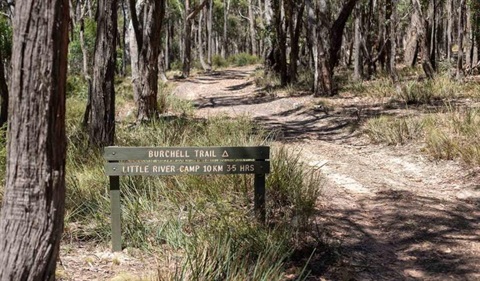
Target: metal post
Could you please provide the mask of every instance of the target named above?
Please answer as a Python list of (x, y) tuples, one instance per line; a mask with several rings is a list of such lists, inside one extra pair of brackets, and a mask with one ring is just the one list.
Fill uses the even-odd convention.
[(121, 212), (120, 191), (119, 176), (110, 176), (110, 187), (111, 209), (111, 216), (112, 238), (112, 251), (115, 252), (122, 251), (121, 225)]
[[(257, 219), (260, 223), (264, 224), (266, 220), (266, 216), (265, 195), (265, 187), (266, 175), (264, 174), (255, 174), (254, 177), (254, 209)], [(254, 161), (265, 161), (265, 159), (257, 159)]]

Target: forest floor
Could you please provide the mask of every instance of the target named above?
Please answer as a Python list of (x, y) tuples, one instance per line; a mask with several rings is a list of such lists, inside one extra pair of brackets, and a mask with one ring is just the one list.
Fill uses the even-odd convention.
[[(255, 86), (252, 74), (255, 70), (253, 66), (218, 71), (197, 75), (187, 80), (176, 81), (175, 95), (194, 102), (197, 116), (206, 117), (218, 115), (251, 117), (265, 128), (276, 132), (275, 142), (280, 143), (300, 152), (305, 162), (321, 170), (327, 181), (318, 204), (318, 213), (315, 219), (319, 232), (330, 249), (319, 250), (311, 259), (309, 269), (313, 274), (312, 280), (480, 280), (480, 199), (479, 170), (468, 169), (460, 163), (453, 161), (435, 161), (421, 153), (421, 144), (390, 146), (372, 144), (362, 133), (361, 126), (368, 119), (383, 114), (402, 116), (407, 109), (386, 109), (382, 105), (348, 93), (343, 93), (329, 100), (329, 108), (324, 108), (319, 101), (310, 95), (294, 95), (278, 91), (271, 93)], [(308, 258), (311, 252), (305, 248), (306, 256), (301, 258)]]
[[(195, 115), (204, 118), (220, 115), (250, 117), (267, 130), (274, 132), (274, 145), (284, 145), (299, 152), (305, 163), (322, 172), (326, 178), (322, 194), (317, 203), (317, 213), (314, 219), (316, 230), (312, 232), (313, 238), (324, 242), (299, 249), (294, 255), (300, 266), (309, 258), (315, 246), (322, 245), (312, 256), (307, 269), (312, 272), (310, 280), (480, 280), (480, 170), (465, 167), (462, 163), (451, 161), (435, 161), (422, 153), (421, 143), (399, 146), (373, 145), (362, 132), (362, 123), (379, 115), (403, 116), (408, 109), (386, 107), (378, 102), (346, 92), (327, 100), (315, 98), (308, 94), (292, 95), (292, 91), (267, 91), (254, 85), (255, 66), (248, 66), (195, 75), (188, 79), (174, 81), (174, 96), (192, 101), (195, 105)], [(139, 280), (133, 276), (156, 274), (156, 261), (146, 254), (125, 252), (113, 255), (108, 248), (88, 243), (75, 243), (62, 243), (59, 280), (102, 280), (116, 276), (113, 280)]]

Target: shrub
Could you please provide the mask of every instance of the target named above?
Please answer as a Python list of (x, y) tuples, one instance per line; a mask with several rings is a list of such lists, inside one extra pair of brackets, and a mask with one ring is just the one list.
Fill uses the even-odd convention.
[(385, 143), (391, 145), (404, 144), (411, 140), (420, 139), (422, 136), (422, 129), (423, 125), (422, 122), (417, 119), (409, 117), (405, 118), (401, 118), (382, 116), (381, 117), (368, 120), (364, 130), (371, 140), (376, 143)]
[(258, 63), (259, 59), (259, 58), (253, 55), (246, 53), (239, 53), (234, 55), (233, 55), (228, 58), (228, 62), (231, 64), (238, 66), (242, 66), (254, 64)]
[(228, 65), (228, 64), (227, 60), (222, 57), (223, 56), (218, 55), (214, 55), (212, 58), (212, 63), (214, 67), (219, 68), (227, 67)]

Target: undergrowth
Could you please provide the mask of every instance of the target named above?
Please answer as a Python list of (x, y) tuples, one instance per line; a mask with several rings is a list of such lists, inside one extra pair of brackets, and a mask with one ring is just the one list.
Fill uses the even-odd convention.
[[(302, 164), (298, 156), (283, 148), (276, 148), (271, 152), (271, 172), (267, 178), (267, 227), (256, 222), (253, 212), (253, 175), (226, 175), (143, 177), (137, 176), (121, 177), (120, 186), (122, 194), (122, 233), (126, 249), (139, 249), (156, 255), (161, 262), (169, 264), (168, 257), (175, 256), (174, 270), (165, 270), (159, 267), (159, 279), (168, 280), (284, 280), (285, 263), (302, 231), (308, 228), (322, 184), (320, 175)], [(107, 244), (111, 240), (110, 219), (110, 201), (108, 189), (108, 178), (104, 173), (102, 152), (89, 147), (80, 122), (83, 114), (84, 100), (76, 95), (68, 99), (67, 131), (69, 140), (66, 177), (67, 191), (64, 240), (69, 241), (90, 241)], [(266, 145), (266, 134), (246, 118), (231, 119), (226, 117), (219, 117), (206, 120), (193, 118), (188, 112), (157, 119), (149, 123), (138, 125), (124, 121), (117, 123), (116, 146), (243, 146)], [(129, 96), (123, 93), (120, 102), (128, 102)]]
[(446, 111), (442, 113), (433, 113), (422, 116), (414, 117), (381, 117), (368, 120), (365, 125), (364, 131), (373, 142), (380, 143), (385, 143), (391, 145), (405, 144), (414, 141), (423, 143), (424, 151), (435, 159), (448, 159), (446, 160), (458, 159), (471, 166), (476, 166), (480, 165), (480, 109), (476, 108), (465, 108), (447, 107)]

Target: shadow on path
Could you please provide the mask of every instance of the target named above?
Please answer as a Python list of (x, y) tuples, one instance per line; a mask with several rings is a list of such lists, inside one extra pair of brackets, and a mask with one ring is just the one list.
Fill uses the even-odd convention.
[[(360, 207), (354, 207), (343, 209), (327, 208), (319, 214), (319, 227), (337, 238), (341, 236), (340, 256), (348, 265), (342, 267), (343, 272), (336, 271), (331, 267), (325, 266), (322, 256), (314, 256), (309, 265), (313, 276), (327, 276), (335, 280), (371, 280), (372, 275), (381, 280), (480, 280), (480, 213), (479, 198), (467, 200), (445, 201), (435, 198), (419, 196), (407, 190), (395, 191), (379, 191), (374, 197), (358, 202)], [(343, 279), (347, 267), (347, 274), (352, 278)], [(472, 249), (466, 253), (464, 249)]]

